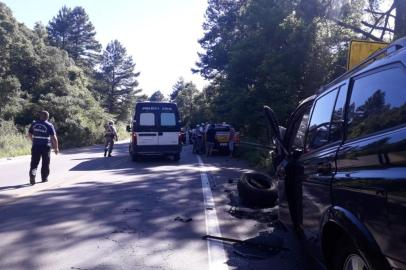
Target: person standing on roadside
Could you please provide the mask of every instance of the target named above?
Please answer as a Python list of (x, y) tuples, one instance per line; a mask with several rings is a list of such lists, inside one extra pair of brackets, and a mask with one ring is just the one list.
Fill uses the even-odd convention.
[(41, 174), (42, 182), (47, 182), (50, 171), (50, 159), (51, 145), (57, 155), (59, 152), (58, 141), (54, 127), (50, 122), (48, 122), (49, 117), (49, 113), (46, 111), (41, 111), (39, 115), (39, 120), (32, 123), (28, 131), (28, 135), (32, 142), (31, 157), (30, 169), (29, 174), (30, 180), (30, 184), (34, 186), (36, 176), (37, 168), (40, 161), (42, 158)]
[(108, 157), (112, 157), (112, 152), (114, 145), (114, 140), (117, 141), (118, 139), (116, 128), (114, 126), (114, 122), (112, 121), (110, 121), (107, 126), (106, 128), (105, 139), (105, 144), (104, 157), (106, 157), (108, 151)]
[(206, 155), (211, 157), (213, 149), (215, 144), (216, 136), (215, 126), (212, 124), (210, 124), (206, 134)]
[(236, 141), (235, 129), (232, 127), (230, 128), (229, 139), (229, 144), (228, 142), (230, 157), (233, 157), (235, 141)]

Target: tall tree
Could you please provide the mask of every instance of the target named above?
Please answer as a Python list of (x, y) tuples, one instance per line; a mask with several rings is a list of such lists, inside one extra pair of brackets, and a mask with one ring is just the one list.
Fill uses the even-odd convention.
[(172, 93), (170, 95), (170, 101), (172, 101), (173, 102), (181, 91), (183, 90), (185, 86), (185, 82), (183, 77), (180, 77), (173, 87), (172, 88)]
[(86, 12), (82, 7), (76, 7), (73, 9), (64, 6), (50, 22), (47, 28), (48, 32), (48, 36), (50, 44), (67, 51), (70, 57), (74, 59), (77, 64), (83, 67), (93, 67), (94, 64), (98, 62), (101, 49), (101, 45), (95, 38), (96, 33), (93, 24), (90, 22), (89, 17)]
[(195, 121), (194, 113), (198, 110), (196, 103), (196, 99), (199, 94), (199, 92), (196, 87), (196, 85), (192, 82), (185, 82), (183, 78), (180, 78), (173, 87), (173, 91), (171, 95), (172, 101), (176, 103), (178, 107), (180, 113), (184, 122), (183, 124), (189, 126), (193, 123), (197, 123)]
[(394, 38), (398, 38), (406, 36), (406, 1), (402, 0), (394, 0), (394, 5), (396, 9), (396, 17), (394, 31)]
[(165, 99), (165, 97), (160, 90), (155, 91), (151, 96), (150, 95), (149, 101), (159, 102), (160, 101), (164, 101)]
[(135, 71), (135, 64), (131, 56), (128, 56), (125, 48), (117, 39), (109, 43), (103, 53), (101, 64), (101, 73), (99, 74), (102, 84), (98, 89), (106, 108), (108, 112), (116, 115), (118, 120), (127, 120), (136, 99), (136, 94), (141, 92), (141, 89), (135, 89), (138, 85), (137, 77), (138, 77), (140, 73)]
[[(351, 30), (359, 34), (364, 38), (376, 41), (390, 41), (401, 37), (406, 36), (406, 1), (402, 0), (393, 0), (383, 1), (379, 0), (357, 1), (353, 1), (342, 4), (342, 3), (336, 0), (329, 0), (326, 5), (328, 12), (329, 19), (333, 21), (338, 25)], [(355, 24), (346, 20), (348, 11), (353, 9), (354, 5), (358, 6), (362, 5), (364, 13), (360, 18), (360, 24)]]
[(71, 15), (72, 10), (64, 5), (58, 12), (56, 16), (52, 18), (47, 27), (48, 34), (48, 38), (51, 45), (67, 51), (70, 50), (69, 45), (69, 37), (71, 30)]

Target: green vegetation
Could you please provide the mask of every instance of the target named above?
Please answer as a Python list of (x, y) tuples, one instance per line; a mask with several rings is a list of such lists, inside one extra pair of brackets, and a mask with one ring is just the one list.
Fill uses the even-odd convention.
[[(203, 26), (205, 33), (199, 42), (203, 50), (194, 70), (210, 81), (210, 85), (201, 92), (195, 91), (193, 82), (185, 82), (181, 79), (174, 85), (171, 100), (175, 101), (185, 116), (185, 125), (193, 125), (204, 121), (227, 122), (237, 127), (245, 138), (261, 139), (266, 133), (266, 122), (263, 118), (262, 106), (267, 105), (272, 107), (282, 125), (300, 100), (314, 94), (320, 87), (346, 71), (346, 62), (349, 40), (354, 39), (367, 39), (389, 41), (405, 34), (406, 20), (395, 14), (406, 13), (405, 1), (393, 1), (393, 5), (388, 7), (378, 0), (346, 1), (300, 0), (229, 0), (223, 1), (209, 0), (206, 15), (206, 20)], [(403, 30), (393, 25), (404, 25)]]
[[(341, 1), (311, 0), (208, 0), (203, 36), (199, 41), (202, 51), (193, 71), (209, 80), (209, 85), (200, 92), (193, 82), (185, 82), (181, 77), (172, 88), (172, 93), (168, 99), (158, 90), (148, 99), (152, 101), (170, 100), (177, 103), (185, 126), (193, 126), (198, 123), (210, 121), (232, 123), (240, 132), (242, 137), (265, 143), (267, 122), (263, 117), (262, 105), (271, 105), (282, 125), (300, 100), (315, 93), (318, 88), (344, 72), (349, 42), (352, 38), (387, 41), (406, 35), (406, 1), (391, 0), (392, 5), (386, 5), (380, 0)], [(128, 123), (134, 103), (138, 100), (148, 100), (146, 96), (139, 96), (137, 77), (134, 61), (120, 42), (116, 40), (111, 41), (103, 51), (100, 44), (95, 38), (96, 30), (82, 7), (63, 7), (45, 27), (38, 22), (32, 30), (15, 20), (11, 12), (4, 4), (0, 3), (0, 119), (10, 131), (1, 135), (1, 148), (25, 149), (18, 140), (12, 140), (8, 137), (24, 138), (23, 132), (42, 109), (49, 110), (63, 148), (93, 144), (103, 141), (104, 124), (112, 118), (120, 127)]]
[(139, 92), (137, 78), (140, 72), (135, 72), (135, 63), (126, 53), (126, 49), (116, 40), (109, 43), (105, 50), (101, 53), (101, 46), (95, 38), (95, 30), (84, 9), (80, 7), (71, 8), (63, 7), (46, 27), (38, 22), (32, 30), (15, 20), (10, 9), (0, 2), (0, 119), (1, 127), (0, 147), (2, 156), (25, 154), (29, 153), (30, 143), (26, 138), (26, 131), (33, 120), (37, 119), (39, 110), (47, 110), (50, 114), (50, 120), (55, 126), (62, 148), (90, 145), (103, 142), (105, 124), (112, 119), (121, 127), (127, 122)]
[(9, 121), (4, 121), (0, 120), (0, 158), (8, 157), (12, 157), (22, 155), (26, 155), (30, 154), (31, 147), (31, 143), (29, 139), (22, 133), (17, 130), (13, 122)]

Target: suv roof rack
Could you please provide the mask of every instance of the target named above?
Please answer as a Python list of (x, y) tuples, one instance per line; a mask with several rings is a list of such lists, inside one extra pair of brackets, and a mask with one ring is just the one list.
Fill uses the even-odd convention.
[(317, 94), (319, 94), (323, 92), (335, 84), (342, 80), (346, 79), (355, 73), (376, 61), (377, 60), (390, 54), (402, 48), (406, 47), (406, 37), (403, 37), (393, 42), (386, 47), (379, 50), (374, 53), (362, 62), (353, 68), (349, 70), (335, 79), (329, 83), (321, 87), (317, 92)]

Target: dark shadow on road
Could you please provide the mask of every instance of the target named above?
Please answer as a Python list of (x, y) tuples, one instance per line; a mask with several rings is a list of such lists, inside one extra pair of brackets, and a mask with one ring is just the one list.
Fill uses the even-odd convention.
[[(160, 160), (156, 160), (139, 164), (130, 162), (129, 157), (112, 157), (110, 173), (126, 176), (125, 181), (111, 180), (103, 172), (91, 174), (81, 182), (69, 186), (41, 191), (30, 197), (22, 199), (4, 208), (0, 208), (0, 236), (2, 240), (0, 252), (0, 269), (38, 269), (39, 260), (49, 254), (63, 254), (64, 260), (73, 262), (69, 269), (119, 269), (119, 267), (103, 268), (100, 262), (75, 260), (81, 253), (73, 252), (83, 245), (85, 250), (103, 258), (105, 251), (98, 249), (99, 245), (116, 245), (129, 246), (129, 251), (141, 242), (150, 247), (150, 252), (167, 252), (169, 243), (171, 251), (187, 246), (190, 241), (198, 241), (205, 255), (207, 249), (204, 242), (198, 240), (203, 235), (204, 219), (202, 205), (202, 192), (198, 164), (181, 164)], [(96, 165), (90, 162), (99, 162), (100, 159), (82, 162), (75, 170), (85, 170)], [(178, 216), (192, 217), (193, 221), (186, 223), (173, 220)], [(139, 262), (146, 255), (141, 252)], [(116, 253), (124, 252), (121, 248), (117, 248)], [(143, 269), (142, 265), (131, 269)], [(113, 165), (115, 161), (121, 162)], [(182, 169), (176, 168), (183, 165)], [(138, 258), (134, 253), (134, 259)]]
[(6, 186), (0, 187), (0, 191), (2, 191), (13, 190), (22, 188), (31, 186), (31, 185), (27, 183), (28, 184), (24, 184), (12, 186)]
[[(90, 173), (77, 183), (59, 188), (44, 190), (0, 209), (0, 269), (37, 269), (41, 260), (53, 261), (49, 256), (62, 259), (70, 265), (53, 269), (121, 269), (120, 265), (103, 260), (115, 254), (119, 258), (127, 258), (122, 254), (130, 253), (131, 260), (140, 264), (123, 269), (145, 269), (143, 262), (145, 257), (160, 254), (167, 258), (176, 251), (189, 248), (191, 242), (197, 243), (197, 248), (201, 249), (202, 256), (207, 256), (207, 247), (205, 241), (200, 240), (205, 233), (205, 222), (200, 174), (200, 166), (193, 155), (183, 155), (179, 163), (160, 158), (133, 163), (125, 152), (125, 145), (116, 149), (117, 155), (107, 160), (102, 157), (84, 161), (70, 170), (75, 171), (101, 171)], [(235, 164), (221, 163), (219, 157), (213, 157), (212, 161), (218, 171), (242, 171)], [(239, 230), (238, 226), (227, 224), (220, 229), (231, 234), (237, 234)], [(227, 263), (235, 269), (255, 269), (246, 264), (246, 268), (237, 265), (242, 262), (231, 260)], [(213, 192), (222, 192), (222, 185), (211, 180)], [(192, 221), (187, 223), (175, 221), (176, 216), (191, 217)], [(290, 269), (286, 267), (274, 269)]]

